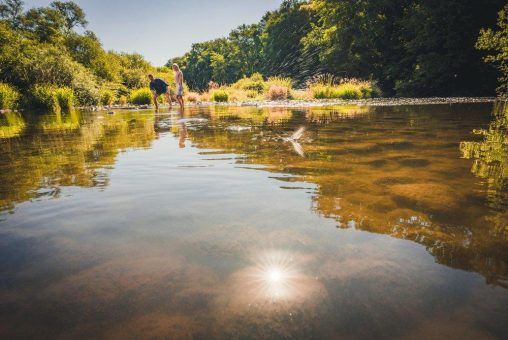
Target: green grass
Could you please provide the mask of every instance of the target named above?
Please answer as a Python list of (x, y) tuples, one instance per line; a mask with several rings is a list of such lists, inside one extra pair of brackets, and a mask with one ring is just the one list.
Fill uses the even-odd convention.
[(153, 96), (152, 92), (148, 89), (147, 88), (143, 88), (141, 89), (135, 90), (131, 92), (128, 99), (129, 103), (137, 105), (150, 105), (153, 101)]
[(4, 83), (0, 83), (0, 109), (13, 109), (17, 106), (20, 96), (17, 90), (13, 87), (9, 85)]
[(211, 99), (216, 102), (228, 102), (229, 98), (229, 95), (227, 91), (221, 89), (217, 89), (212, 92)]

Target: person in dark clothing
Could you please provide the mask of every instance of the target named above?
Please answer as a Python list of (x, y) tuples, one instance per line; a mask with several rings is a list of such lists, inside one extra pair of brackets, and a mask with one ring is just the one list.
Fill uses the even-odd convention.
[(170, 93), (169, 86), (166, 82), (161, 79), (157, 78), (154, 78), (154, 76), (150, 74), (148, 77), (150, 81), (150, 90), (152, 91), (156, 112), (159, 109), (157, 100), (160, 95), (164, 95), (169, 105), (169, 110), (173, 109), (172, 108), (172, 103)]

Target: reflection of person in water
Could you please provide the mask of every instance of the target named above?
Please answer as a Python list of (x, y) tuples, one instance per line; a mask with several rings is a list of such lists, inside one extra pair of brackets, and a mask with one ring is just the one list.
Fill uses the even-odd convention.
[[(160, 133), (165, 132), (175, 131), (174, 128), (175, 126), (173, 125), (175, 121), (174, 118), (167, 118), (163, 119), (160, 115), (155, 115), (154, 125), (154, 129), (156, 137), (156, 139), (159, 139)], [(179, 148), (185, 148), (185, 142), (188, 135), (188, 131), (185, 122), (181, 121), (184, 116), (183, 110), (180, 110), (178, 115), (176, 118), (180, 120), (178, 128), (179, 140)]]
[[(186, 126), (185, 122), (181, 121), (179, 127), (179, 147), (181, 148), (185, 148), (185, 141), (188, 135), (187, 127)], [(183, 119), (184, 115), (183, 113), (183, 109), (180, 110), (179, 119)]]

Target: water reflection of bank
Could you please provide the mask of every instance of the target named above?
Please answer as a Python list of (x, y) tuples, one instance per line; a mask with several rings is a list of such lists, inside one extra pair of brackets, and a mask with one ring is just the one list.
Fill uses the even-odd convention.
[(0, 210), (13, 209), (16, 203), (46, 196), (55, 198), (59, 196), (61, 187), (69, 186), (90, 187), (106, 187), (109, 180), (108, 169), (114, 165), (117, 154), (129, 148), (148, 148), (155, 136), (152, 117), (136, 113), (126, 113), (119, 115), (97, 115), (83, 117), (78, 111), (69, 114), (49, 115), (22, 115), (15, 113), (9, 114), (0, 126), (1, 159), (0, 184)]

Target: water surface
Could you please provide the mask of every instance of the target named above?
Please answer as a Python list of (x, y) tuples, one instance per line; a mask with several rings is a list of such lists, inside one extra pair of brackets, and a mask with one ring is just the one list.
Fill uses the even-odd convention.
[[(11, 113), (0, 116), (0, 338), (6, 338), (290, 338), (507, 338), (508, 328), (508, 108), (503, 104), (486, 104), (374, 107), (348, 106), (298, 109), (237, 107), (207, 107), (187, 109), (183, 120), (177, 115), (157, 115), (149, 111), (119, 112), (113, 115), (79, 112), (63, 116)], [(300, 139), (292, 140), (291, 135), (302, 126), (306, 129)]]

